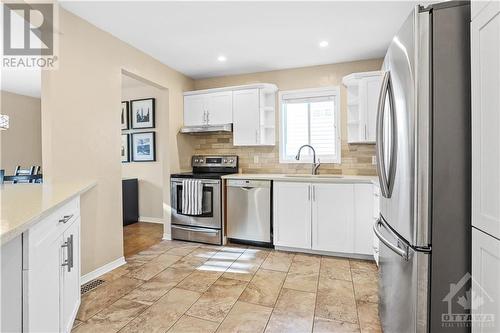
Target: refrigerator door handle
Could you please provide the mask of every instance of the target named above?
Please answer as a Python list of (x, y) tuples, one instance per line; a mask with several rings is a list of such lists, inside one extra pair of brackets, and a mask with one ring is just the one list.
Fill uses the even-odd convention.
[(377, 171), (379, 179), (380, 184), (381, 192), (384, 197), (388, 197), (388, 187), (387, 176), (385, 170), (385, 164), (383, 146), (383, 116), (385, 105), (385, 99), (387, 94), (389, 78), (389, 72), (387, 71), (384, 75), (381, 86), (379, 97), (377, 114), (376, 123), (376, 161)]
[[(392, 193), (392, 182), (394, 178), (395, 168), (396, 130), (394, 103), (394, 99), (392, 93), (392, 89), (390, 71), (385, 71), (379, 96), (376, 123), (376, 151), (377, 169), (382, 196), (386, 198), (390, 198)], [(384, 114), (386, 97), (389, 97), (389, 111), (391, 114), (391, 149), (389, 163), (389, 171), (387, 175), (386, 171), (386, 167), (384, 155)]]
[[(402, 241), (400, 239), (386, 224), (380, 217), (375, 223), (373, 227), (374, 232), (378, 239), (394, 252), (400, 256), (407, 261), (409, 260), (409, 247)], [(379, 229), (379, 225), (380, 226), (384, 227), (393, 237), (397, 239), (397, 245), (393, 244), (387, 239), (383, 236)]]

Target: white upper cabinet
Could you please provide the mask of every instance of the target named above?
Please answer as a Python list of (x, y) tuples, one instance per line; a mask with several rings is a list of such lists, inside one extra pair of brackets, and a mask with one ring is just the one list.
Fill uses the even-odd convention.
[(376, 119), (379, 95), (383, 74), (378, 71), (371, 72), (353, 73), (343, 78), (343, 83), (347, 89), (347, 117), (348, 139), (348, 143), (375, 143), (376, 137)]
[(184, 126), (201, 126), (233, 124), (233, 145), (238, 146), (275, 145), (275, 111), (277, 86), (271, 84), (264, 83), (239, 86), (184, 92)]
[(472, 21), (471, 25), (472, 95), (472, 224), (479, 229), (500, 239), (500, 103), (500, 1), (490, 1), (477, 15)]
[(274, 182), (274, 198), (273, 202), (274, 208), (274, 245), (287, 247), (311, 249), (311, 185), (307, 183), (291, 182)]
[(259, 121), (258, 112), (260, 103), (259, 100), (259, 89), (248, 89), (244, 90), (238, 90), (233, 93), (233, 143), (235, 146), (256, 145), (259, 143)]
[(184, 126), (192, 126), (207, 125), (207, 117), (208, 101), (205, 95), (189, 95), (184, 97)]
[(232, 91), (223, 91), (219, 92), (187, 95), (184, 96), (184, 126), (196, 126), (219, 125), (232, 123)]
[[(315, 250), (327, 251), (341, 253), (354, 253), (353, 231), (354, 211), (354, 184), (312, 184), (312, 248)], [(370, 246), (371, 242), (367, 244)]]
[(233, 122), (232, 112), (233, 112), (233, 91), (223, 91), (221, 92), (211, 93), (206, 95), (208, 99), (207, 117), (207, 121), (208, 125), (216, 125), (229, 124)]

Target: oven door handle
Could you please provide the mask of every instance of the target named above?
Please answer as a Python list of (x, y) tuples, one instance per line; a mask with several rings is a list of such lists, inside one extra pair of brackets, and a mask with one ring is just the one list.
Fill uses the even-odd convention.
[(200, 229), (194, 228), (182, 227), (173, 225), (172, 227), (178, 229), (187, 231), (198, 232), (206, 233), (215, 234), (219, 232), (219, 230), (214, 230)]

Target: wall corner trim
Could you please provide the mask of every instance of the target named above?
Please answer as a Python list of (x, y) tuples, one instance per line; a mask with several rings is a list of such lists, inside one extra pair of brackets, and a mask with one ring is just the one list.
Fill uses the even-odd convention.
[(81, 285), (82, 285), (104, 274), (125, 264), (126, 264), (125, 258), (122, 256), (117, 259), (106, 264), (100, 267), (95, 270), (88, 273), (82, 276), (81, 275), (80, 281)]
[(163, 240), (172, 240), (171, 234), (167, 233), (164, 233), (163, 236)]

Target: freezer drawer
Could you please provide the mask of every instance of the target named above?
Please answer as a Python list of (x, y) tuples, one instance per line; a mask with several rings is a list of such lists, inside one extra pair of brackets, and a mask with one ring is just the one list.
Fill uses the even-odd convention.
[(172, 225), (171, 228), (172, 235), (172, 239), (189, 241), (205, 243), (209, 244), (222, 245), (222, 234), (220, 229), (215, 229), (205, 228), (186, 226), (176, 225)]
[(396, 333), (405, 332), (412, 333), (428, 332), (428, 279), (430, 254), (416, 251), (408, 245), (407, 241), (400, 238), (387, 224), (382, 217), (374, 225), (375, 234), (380, 239), (379, 250), (379, 314), (382, 324), (383, 331), (389, 333)]
[(227, 184), (227, 237), (232, 240), (237, 240), (251, 242), (272, 244), (271, 229), (271, 181), (233, 180), (229, 180)]

